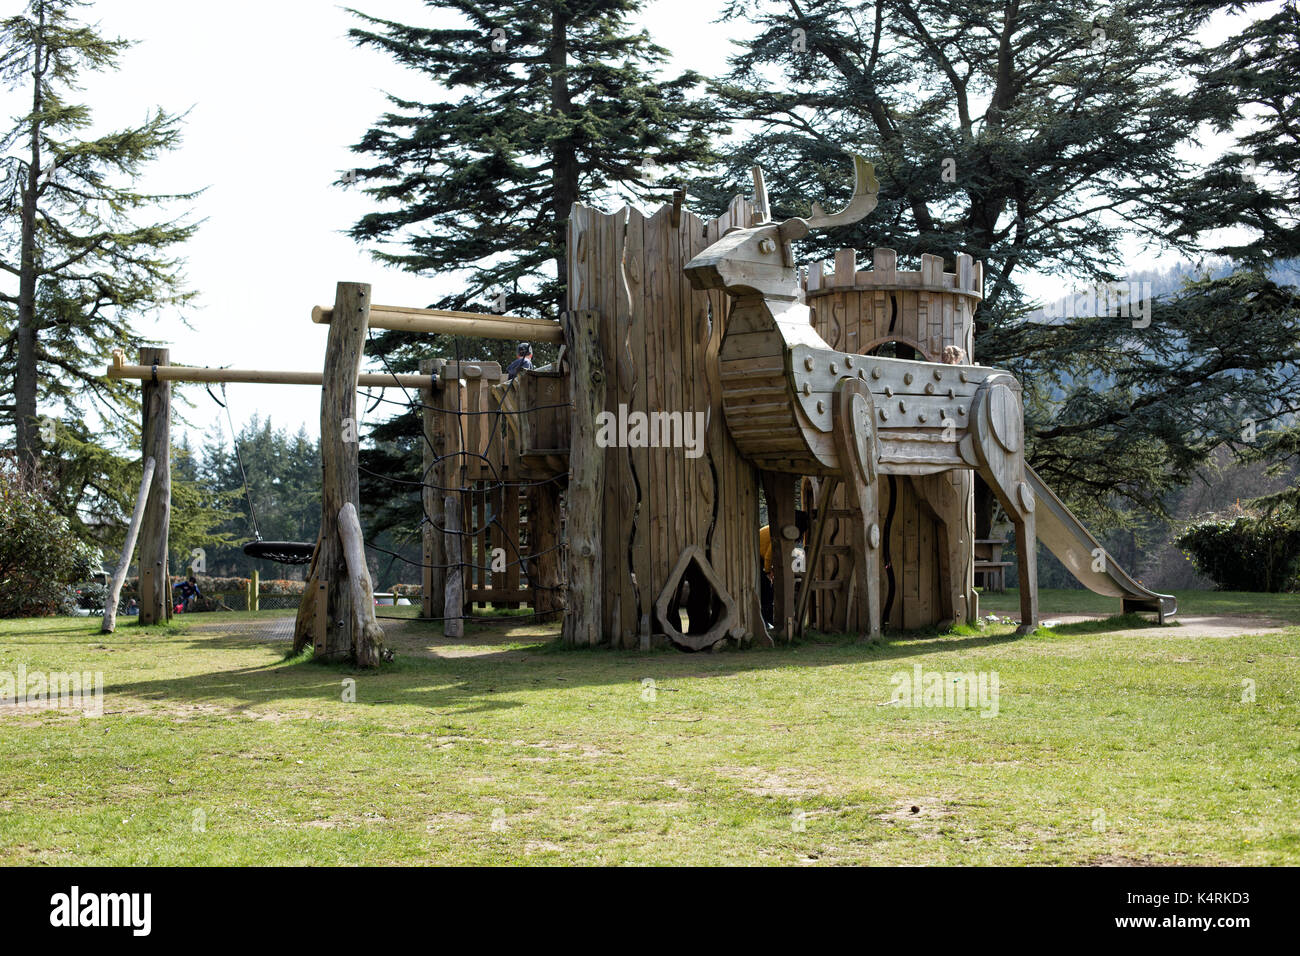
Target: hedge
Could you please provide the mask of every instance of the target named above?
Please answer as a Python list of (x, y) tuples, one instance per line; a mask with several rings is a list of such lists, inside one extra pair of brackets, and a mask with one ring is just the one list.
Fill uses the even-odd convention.
[(1300, 515), (1292, 508), (1281, 508), (1271, 513), (1250, 512), (1226, 515), (1211, 515), (1194, 520), (1176, 538), (1177, 543), (1199, 572), (1210, 578), (1220, 590), (1267, 592), (1293, 591), (1300, 588)]

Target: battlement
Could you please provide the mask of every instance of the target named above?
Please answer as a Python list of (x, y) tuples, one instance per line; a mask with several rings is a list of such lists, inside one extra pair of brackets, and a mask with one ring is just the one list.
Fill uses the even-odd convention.
[(983, 264), (964, 254), (956, 255), (956, 272), (943, 272), (944, 257), (922, 254), (920, 271), (902, 271), (897, 269), (897, 255), (894, 249), (877, 248), (872, 251), (872, 268), (859, 271), (856, 267), (857, 250), (847, 248), (838, 250), (833, 261), (818, 262), (809, 264), (804, 284), (806, 296), (813, 297), (851, 288), (950, 293), (967, 297), (977, 302), (983, 299)]

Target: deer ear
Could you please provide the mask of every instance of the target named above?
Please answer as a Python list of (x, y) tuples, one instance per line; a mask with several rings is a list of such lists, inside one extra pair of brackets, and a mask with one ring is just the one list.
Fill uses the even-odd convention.
[(810, 231), (810, 226), (807, 220), (795, 217), (784, 221), (778, 227), (779, 237), (783, 243), (788, 243), (794, 240), (800, 239), (808, 235)]

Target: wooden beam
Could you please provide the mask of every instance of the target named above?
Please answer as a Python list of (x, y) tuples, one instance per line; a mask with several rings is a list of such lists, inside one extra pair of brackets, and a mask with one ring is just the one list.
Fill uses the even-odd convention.
[[(169, 442), (170, 438), (170, 409), (171, 387), (169, 381), (144, 382), (142, 400), (142, 455), (145, 460), (154, 458), (155, 472), (140, 523), (139, 561), (141, 572), (140, 623), (146, 625), (166, 622), (171, 616), (172, 606), (168, 559), (171, 499)], [(140, 363), (147, 366), (168, 364), (169, 350), (157, 348), (141, 348)], [(146, 582), (145, 570), (150, 572)]]
[[(370, 313), (370, 327), (380, 329), (457, 335), (483, 338), (504, 339), (561, 344), (565, 341), (563, 327), (554, 321), (516, 316), (394, 306), (374, 305)], [(328, 306), (317, 306), (312, 309), (312, 321), (319, 324), (330, 324), (334, 311)]]
[[(245, 384), (286, 384), (322, 386), (323, 372), (252, 369), (202, 368), (161, 364), (155, 369), (158, 382), (236, 383)], [(362, 373), (357, 376), (357, 385), (361, 387), (381, 387), (430, 388), (432, 384), (430, 377), (412, 373)], [(108, 366), (106, 378), (153, 381), (155, 374), (154, 366), (134, 365)]]

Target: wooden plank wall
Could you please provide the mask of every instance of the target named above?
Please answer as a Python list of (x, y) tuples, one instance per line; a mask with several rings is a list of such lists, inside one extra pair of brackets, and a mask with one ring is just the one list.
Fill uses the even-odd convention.
[[(974, 298), (958, 291), (982, 292), (982, 265), (963, 255), (956, 258), (956, 272), (944, 273), (942, 257), (923, 255), (919, 272), (898, 271), (894, 250), (874, 249), (870, 269), (857, 271), (857, 251), (843, 248), (836, 253), (834, 262), (814, 263), (808, 270), (806, 292), (816, 330), (834, 349), (864, 354), (891, 340), (912, 344), (929, 361), (940, 361), (944, 346), (957, 345), (971, 358)], [(882, 608), (887, 606), (886, 627), (912, 629), (937, 624), (945, 615), (940, 573), (941, 532), (909, 478), (887, 476), (882, 480), (880, 508), (887, 567), (882, 567)], [(857, 620), (849, 596), (853, 557), (844, 494), (840, 489), (831, 503), (833, 523), (828, 527), (827, 548), (813, 577), (818, 583), (810, 623), (823, 631), (852, 631), (865, 627)], [(944, 516), (963, 531), (967, 568), (961, 569), (964, 579), (973, 567), (973, 483), (968, 471), (954, 471), (944, 475), (965, 505), (961, 513)], [(893, 602), (889, 603), (889, 570), (893, 572)]]
[[(535, 598), (524, 585), (524, 571), (520, 556), (528, 556), (528, 539), (555, 544), (551, 534), (524, 535), (522, 513), (526, 510), (528, 489), (516, 484), (551, 473), (522, 467), (518, 455), (518, 441), (505, 416), (493, 413), (500, 408), (500, 399), (493, 391), (505, 378), (497, 362), (448, 362), (441, 369), (442, 386), (432, 393), (432, 403), (438, 410), (429, 416), (428, 433), (442, 456), (462, 447), (474, 454), (443, 459), (430, 473), (430, 481), (452, 491), (438, 491), (461, 499), (461, 529), (477, 533), (461, 537), (465, 612), (495, 606), (516, 607)], [(445, 579), (445, 574), (427, 573), (424, 578), (426, 615), (454, 614), (456, 610), (442, 607), (431, 591)], [(495, 573), (490, 569), (495, 548), (504, 549), (507, 570)], [(558, 566), (554, 557), (547, 562), (546, 577), (558, 583)], [(557, 515), (561, 483), (555, 483), (549, 492), (557, 501), (547, 503)], [(425, 555), (438, 556), (439, 549), (429, 542)], [(554, 609), (555, 594), (548, 592), (549, 611)], [(561, 434), (552, 426), (552, 435)], [(501, 488), (501, 481), (512, 483)]]
[(727, 304), (725, 293), (693, 291), (683, 271), (683, 265), (733, 225), (747, 225), (753, 207), (738, 198), (725, 216), (708, 223), (683, 208), (675, 223), (671, 205), (665, 204), (649, 216), (628, 207), (610, 214), (575, 204), (569, 226), (569, 309), (594, 311), (599, 317), (599, 334), (607, 382), (605, 409), (617, 415), (621, 404), (630, 412), (705, 412), (704, 454), (688, 459), (683, 448), (613, 447), (605, 449), (605, 493), (602, 523), (605, 641), (617, 647), (633, 647), (661, 631), (653, 607), (685, 547), (698, 544), (739, 607), (740, 629), (747, 635), (763, 634), (758, 598), (757, 537), (759, 486), (757, 471), (741, 458), (724, 426), (717, 366)]

